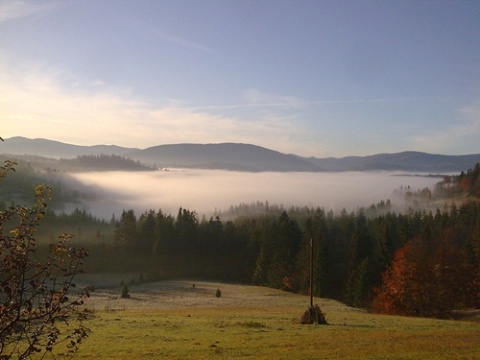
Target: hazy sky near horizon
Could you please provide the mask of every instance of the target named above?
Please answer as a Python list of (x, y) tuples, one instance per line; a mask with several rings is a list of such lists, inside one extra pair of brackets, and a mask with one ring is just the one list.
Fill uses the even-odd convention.
[(251, 143), (283, 152), (315, 157), (358, 155), (413, 150), (453, 155), (480, 153), (480, 1), (459, 1), (275, 0), (156, 0), (100, 0), (96, 1), (44, 0), (0, 0), (0, 136), (6, 138), (16, 136), (41, 137), (82, 145), (107, 144), (141, 148), (170, 143), (215, 143), (228, 142)]

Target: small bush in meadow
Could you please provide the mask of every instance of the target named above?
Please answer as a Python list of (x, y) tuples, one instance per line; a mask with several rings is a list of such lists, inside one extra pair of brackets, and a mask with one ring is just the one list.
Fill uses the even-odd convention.
[(121, 292), (121, 298), (128, 298), (130, 297), (129, 290), (128, 286), (122, 280), (121, 287), (122, 285)]

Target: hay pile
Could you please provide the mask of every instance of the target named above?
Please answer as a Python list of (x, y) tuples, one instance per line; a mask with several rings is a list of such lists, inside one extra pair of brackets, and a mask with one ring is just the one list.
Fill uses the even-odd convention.
[(320, 324), (324, 325), (328, 324), (325, 317), (325, 314), (323, 313), (318, 305), (315, 305), (308, 308), (301, 318), (301, 324)]

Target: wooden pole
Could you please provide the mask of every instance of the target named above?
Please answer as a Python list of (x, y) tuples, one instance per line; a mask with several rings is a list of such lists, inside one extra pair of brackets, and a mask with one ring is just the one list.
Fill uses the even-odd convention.
[(313, 238), (311, 238), (310, 243), (310, 308), (313, 308)]

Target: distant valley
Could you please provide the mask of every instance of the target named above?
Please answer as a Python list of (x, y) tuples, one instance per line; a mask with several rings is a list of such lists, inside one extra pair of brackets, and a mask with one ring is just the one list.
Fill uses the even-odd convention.
[(87, 155), (112, 155), (126, 158), (152, 166), (163, 168), (185, 168), (212, 169), (251, 172), (263, 172), (267, 171), (282, 172), (329, 172), (352, 171), (386, 171), (429, 172), (434, 173), (467, 171), (480, 161), (480, 154), (462, 155), (456, 156), (432, 154), (411, 151), (389, 154), (379, 154), (368, 156), (353, 156), (338, 158), (327, 158), (303, 157), (292, 154), (287, 154), (255, 145), (234, 143), (204, 144), (180, 144), (160, 145), (143, 149), (122, 147), (113, 145), (79, 146), (46, 139), (32, 139), (21, 137), (12, 137), (0, 143), (0, 154), (7, 155), (32, 155), (56, 159), (69, 159)]

